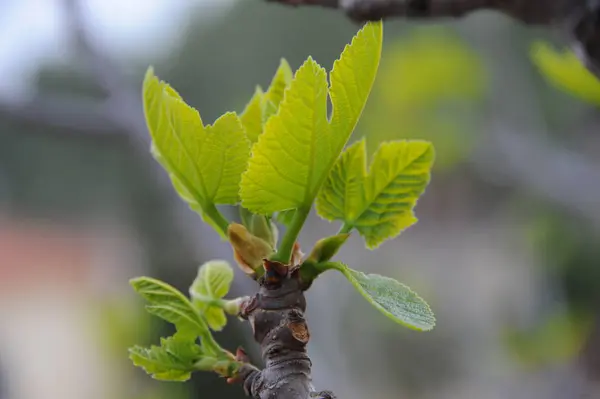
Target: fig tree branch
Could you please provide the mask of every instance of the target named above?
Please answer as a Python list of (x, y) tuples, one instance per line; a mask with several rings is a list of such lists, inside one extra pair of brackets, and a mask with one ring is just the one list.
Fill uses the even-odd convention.
[[(311, 375), (312, 363), (306, 352), (306, 346), (310, 338), (308, 326), (305, 318), (306, 304), (299, 268), (279, 262), (264, 260), (265, 274), (258, 280), (260, 287), (258, 293), (242, 302), (239, 316), (250, 323), (255, 341), (260, 345), (262, 358), (266, 366), (262, 371), (251, 367), (241, 370), (237, 379), (242, 382), (247, 395), (254, 399), (306, 399), (310, 398), (321, 399), (335, 399), (334, 394), (328, 391), (317, 392), (313, 389)], [(238, 351), (238, 360), (249, 363), (243, 351)]]
[(317, 6), (338, 9), (345, 13), (351, 18), (358, 21), (375, 20), (398, 17), (409, 18), (443, 18), (447, 17), (458, 18), (477, 11), (488, 10), (493, 10), (501, 12), (528, 24), (540, 25), (548, 25), (563, 19), (565, 15), (571, 14), (573, 10), (585, 6), (585, 0), (266, 0), (293, 6)]

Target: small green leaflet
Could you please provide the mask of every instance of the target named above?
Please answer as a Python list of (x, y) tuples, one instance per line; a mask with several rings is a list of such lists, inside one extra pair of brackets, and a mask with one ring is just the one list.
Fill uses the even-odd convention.
[(342, 220), (347, 228), (356, 228), (365, 239), (368, 247), (374, 249), (386, 240), (394, 237), (417, 221), (413, 209), (418, 199), (423, 193), (430, 180), (430, 173), (434, 159), (434, 151), (431, 143), (420, 141), (398, 141), (383, 143), (375, 154), (368, 175), (367, 170), (365, 141), (361, 140), (349, 147), (339, 159), (329, 175), (319, 194), (316, 203), (316, 208), (319, 215), (328, 220)]
[[(310, 58), (298, 69), (276, 113), (267, 121), (262, 134), (252, 149), (252, 156), (242, 177), (240, 194), (243, 206), (254, 213), (266, 214), (298, 208), (309, 208), (350, 136), (356, 124), (368, 97), (378, 68), (382, 43), (382, 23), (368, 22), (344, 50), (331, 73), (331, 89), (328, 90), (326, 71)], [(331, 123), (327, 117), (327, 101), (328, 91), (333, 105)]]
[(331, 262), (324, 264), (329, 268), (333, 268), (341, 272), (360, 293), (364, 298), (385, 315), (396, 322), (411, 329), (421, 331), (428, 331), (434, 329), (436, 321), (435, 317), (428, 304), (408, 287), (391, 278), (375, 274), (367, 274), (354, 270), (339, 262)]
[(288, 63), (285, 59), (281, 59), (279, 68), (272, 80), (268, 90), (262, 98), (262, 121), (264, 125), (269, 118), (277, 112), (281, 102), (283, 100), (285, 91), (290, 84), (293, 78), (293, 73)]
[(262, 103), (264, 94), (261, 88), (257, 87), (253, 96), (240, 116), (240, 119), (246, 131), (246, 134), (251, 143), (255, 143), (262, 132), (263, 128), (263, 112)]
[(199, 310), (212, 330), (219, 331), (223, 329), (227, 322), (226, 315), (222, 308), (211, 304), (211, 302), (220, 300), (227, 294), (229, 290), (234, 277), (233, 269), (226, 261), (214, 260), (204, 264), (199, 268), (197, 276), (189, 290), (193, 303)]
[(165, 282), (147, 277), (139, 277), (129, 281), (136, 292), (150, 303), (146, 308), (148, 312), (174, 324), (182, 338), (187, 338), (194, 339), (199, 336), (205, 335), (209, 333), (208, 327), (198, 312), (186, 297), (179, 291)]
[(161, 346), (153, 346), (146, 348), (135, 346), (129, 349), (129, 357), (136, 366), (141, 367), (154, 378), (158, 380), (169, 381), (188, 381), (195, 368), (193, 364), (202, 357), (202, 351), (200, 346), (191, 341), (179, 339), (175, 337), (168, 338), (161, 338)]
[(240, 119), (246, 131), (247, 136), (251, 143), (255, 143), (262, 132), (266, 122), (270, 117), (276, 113), (283, 98), (285, 89), (290, 85), (293, 76), (293, 72), (285, 59), (282, 59), (279, 67), (270, 84), (268, 91), (265, 94), (260, 87), (257, 87), (253, 96), (240, 116)]
[(220, 234), (225, 237), (227, 223), (216, 209), (214, 204), (235, 204), (239, 202), (239, 185), (242, 173), (245, 169), (250, 155), (250, 142), (246, 136), (245, 130), (238, 116), (234, 113), (227, 113), (222, 116), (212, 125), (204, 126), (198, 112), (186, 104), (176, 92), (167, 84), (159, 80), (149, 67), (144, 80), (143, 89), (144, 110), (147, 123), (153, 142), (153, 154), (169, 174), (177, 191), (192, 208), (200, 213), (204, 220), (216, 227)]

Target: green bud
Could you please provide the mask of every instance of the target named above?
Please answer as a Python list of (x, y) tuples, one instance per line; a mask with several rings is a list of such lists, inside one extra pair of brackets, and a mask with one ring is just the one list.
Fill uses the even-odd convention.
[(223, 301), (223, 304), (222, 309), (227, 313), (234, 316), (238, 315), (240, 311), (240, 307), (243, 300), (247, 298), (243, 297), (242, 298), (238, 298), (231, 300)]
[(215, 372), (220, 375), (224, 377), (229, 377), (233, 375), (235, 370), (237, 369), (237, 362), (228, 360), (218, 360), (214, 365), (212, 369)]
[(316, 243), (307, 259), (308, 260), (317, 263), (329, 261), (336, 254), (340, 248), (346, 241), (351, 234), (346, 233), (328, 237), (320, 240)]
[(271, 222), (269, 218), (263, 215), (252, 215), (251, 220), (251, 225), (249, 230), (253, 235), (262, 239), (271, 245), (271, 247), (275, 248), (277, 244), (277, 238), (278, 232), (276, 226)]

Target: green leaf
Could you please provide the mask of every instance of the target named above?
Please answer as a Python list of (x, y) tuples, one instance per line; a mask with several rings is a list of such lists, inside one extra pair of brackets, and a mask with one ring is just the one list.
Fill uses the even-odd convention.
[(251, 143), (255, 143), (262, 132), (263, 128), (263, 107), (262, 105), (264, 96), (265, 96), (261, 88), (257, 87), (253, 96), (240, 116), (240, 119), (245, 129), (247, 137)]
[(165, 320), (174, 324), (182, 337), (195, 338), (208, 333), (208, 327), (198, 312), (190, 302), (180, 291), (166, 283), (149, 277), (140, 277), (129, 280), (132, 286), (136, 292), (150, 303), (146, 307), (149, 312)]
[(365, 238), (367, 246), (372, 249), (378, 246), (387, 239), (393, 238), (417, 221), (413, 209), (418, 199), (423, 193), (430, 180), (430, 173), (434, 159), (434, 150), (430, 143), (422, 141), (399, 141), (383, 143), (376, 152), (368, 174), (366, 167), (366, 141), (361, 140), (348, 148), (333, 168), (317, 199), (316, 208), (319, 215), (328, 220), (342, 220), (345, 225), (344, 232), (354, 228)]
[(222, 260), (212, 260), (199, 267), (197, 276), (190, 288), (190, 294), (193, 296), (201, 296), (213, 298), (223, 298), (228, 292), (234, 277), (233, 270), (227, 262)]
[(279, 68), (278, 69), (270, 84), (269, 88), (262, 98), (262, 124), (264, 125), (270, 117), (276, 113), (284, 97), (285, 89), (291, 84), (293, 77), (293, 73), (288, 63), (285, 59), (281, 59)]
[(357, 212), (364, 207), (366, 200), (365, 189), (365, 183), (367, 179), (366, 160), (366, 143), (364, 139), (349, 146), (336, 163), (317, 197), (316, 206), (317, 213), (326, 220), (350, 220), (358, 217)]
[(350, 45), (346, 46), (340, 58), (334, 62), (330, 78), (331, 82), (330, 94), (333, 108), (332, 109), (331, 126), (336, 139), (335, 144), (343, 148), (356, 125), (364, 108), (377, 74), (382, 49), (383, 35), (383, 24), (379, 22), (368, 22), (353, 39)]
[(191, 207), (200, 213), (204, 220), (214, 226), (218, 226), (218, 231), (225, 237), (227, 222), (216, 209), (215, 204), (235, 204), (239, 201), (238, 190), (242, 172), (245, 170), (250, 153), (250, 144), (241, 121), (235, 113), (226, 113), (215, 122), (213, 126), (204, 126), (198, 112), (186, 104), (172, 88), (158, 79), (150, 68), (146, 74), (143, 87), (144, 110), (148, 127), (153, 141), (153, 154), (170, 175), (176, 190)]
[(227, 320), (223, 309), (213, 304), (225, 296), (228, 292), (234, 277), (233, 270), (227, 262), (218, 260), (213, 260), (204, 264), (199, 268), (197, 276), (190, 288), (190, 293), (194, 304), (199, 310), (212, 330), (219, 331), (226, 325)]
[(331, 125), (327, 118), (327, 76), (323, 69), (311, 57), (298, 69), (285, 95), (277, 113), (269, 119), (262, 134), (252, 149), (253, 154), (246, 171), (242, 176), (241, 191), (242, 205), (254, 213), (265, 214), (299, 208), (309, 208), (352, 132), (366, 101), (376, 75), (382, 44), (382, 23), (367, 23), (345, 50), (334, 66), (331, 77), (332, 83), (331, 91), (333, 110)]
[(146, 348), (136, 346), (129, 349), (129, 357), (135, 365), (142, 368), (155, 379), (166, 381), (187, 381), (191, 376), (192, 371), (194, 371), (194, 363), (198, 361), (202, 356), (202, 351), (200, 346), (191, 341), (183, 340), (172, 337), (161, 339), (161, 346), (153, 346)]
[(246, 131), (247, 136), (252, 144), (257, 142), (258, 138), (262, 133), (266, 122), (272, 115), (276, 113), (283, 98), (285, 90), (291, 82), (293, 77), (293, 73), (289, 65), (285, 59), (281, 59), (280, 65), (271, 82), (267, 92), (263, 92), (261, 88), (257, 87), (253, 96), (241, 115), (240, 119)]
[(316, 181), (314, 177), (323, 169), (324, 152), (329, 129), (326, 112), (327, 89), (326, 72), (310, 57), (299, 69), (289, 88), (277, 114), (267, 121), (264, 132), (252, 149), (253, 153), (246, 172), (242, 176), (241, 191), (242, 205), (254, 213), (266, 214), (297, 207), (311, 201), (310, 192)]
[(339, 262), (331, 263), (326, 264), (329, 268), (333, 268), (341, 272), (360, 293), (366, 300), (385, 315), (396, 322), (404, 326), (415, 330), (424, 331), (428, 331), (433, 329), (436, 323), (435, 317), (428, 304), (407, 286), (391, 278), (375, 274), (367, 274), (354, 270)]

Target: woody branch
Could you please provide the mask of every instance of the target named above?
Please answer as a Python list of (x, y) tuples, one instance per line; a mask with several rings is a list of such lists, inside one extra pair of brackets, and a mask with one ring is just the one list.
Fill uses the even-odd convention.
[(358, 21), (375, 20), (395, 17), (414, 18), (432, 18), (461, 17), (480, 10), (495, 10), (501, 12), (528, 24), (540, 25), (549, 25), (572, 13), (572, 11), (585, 6), (585, 0), (266, 0), (293, 6), (318, 6), (342, 10), (351, 18)]

